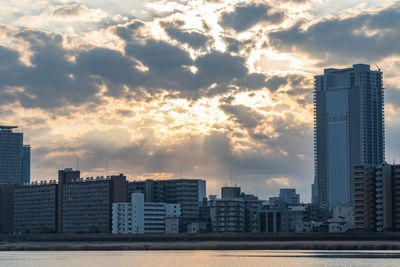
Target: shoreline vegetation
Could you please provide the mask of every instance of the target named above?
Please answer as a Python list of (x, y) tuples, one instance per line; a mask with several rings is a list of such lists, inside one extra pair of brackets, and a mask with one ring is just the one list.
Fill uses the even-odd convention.
[(212, 233), (206, 234), (157, 234), (135, 235), (89, 234), (82, 234), (66, 235), (60, 234), (38, 235), (0, 235), (0, 251), (101, 251), (134, 250), (140, 251), (147, 250), (400, 250), (400, 233), (279, 233), (274, 234), (258, 233), (232, 233), (220, 234)]

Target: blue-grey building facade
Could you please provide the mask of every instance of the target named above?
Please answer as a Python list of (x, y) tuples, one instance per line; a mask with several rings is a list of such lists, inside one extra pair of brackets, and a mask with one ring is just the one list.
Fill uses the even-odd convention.
[(315, 119), (314, 150), (315, 156), (315, 179), (313, 187), (313, 202), (323, 207), (332, 208), (340, 204), (346, 204), (351, 205), (353, 201), (353, 188), (352, 167), (358, 165), (378, 165), (384, 162), (384, 117), (383, 113), (384, 97), (381, 71), (372, 71), (369, 65), (357, 64), (351, 68), (341, 69), (324, 69), (324, 75), (315, 76), (315, 89), (314, 93)]
[(12, 131), (18, 126), (0, 126), (0, 184), (21, 184), (25, 182), (28, 183), (30, 182), (30, 146), (23, 146), (23, 133), (16, 132)]
[(34, 182), (29, 185), (18, 185), (14, 187), (13, 198), (13, 231), (17, 234), (24, 234), (29, 233), (33, 234), (42, 233), (57, 233), (57, 213), (58, 203), (57, 192), (58, 194), (56, 180), (48, 182), (44, 181), (39, 182)]

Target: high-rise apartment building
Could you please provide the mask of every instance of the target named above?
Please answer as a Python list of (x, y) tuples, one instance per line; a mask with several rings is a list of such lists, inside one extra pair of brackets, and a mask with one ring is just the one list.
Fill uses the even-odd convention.
[(400, 164), (383, 164), (376, 167), (376, 229), (378, 232), (387, 231), (400, 231)]
[(25, 182), (28, 183), (30, 182), (30, 146), (23, 146), (23, 133), (13, 132), (13, 129), (17, 128), (17, 126), (0, 126), (0, 184), (21, 184)]
[(14, 215), (13, 226), (14, 232), (18, 234), (24, 234), (29, 233), (33, 234), (42, 233), (57, 233), (57, 211), (58, 205), (57, 198), (58, 188), (55, 180), (48, 182), (44, 181), (38, 182), (33, 182), (29, 185), (18, 185), (14, 187), (13, 210)]
[(400, 164), (389, 164), (385, 163), (377, 166), (354, 166), (354, 207), (355, 229), (359, 231), (400, 231)]
[(60, 196), (59, 215), (59, 227), (58, 231), (64, 233), (74, 233), (89, 232), (110, 233), (112, 230), (112, 203), (127, 202), (127, 184), (126, 177), (122, 174), (116, 176), (100, 177), (95, 178), (91, 177), (85, 179), (79, 178), (63, 180), (68, 176), (74, 177), (73, 170), (59, 171), (59, 192)]
[(376, 230), (376, 191), (375, 166), (354, 166), (353, 170), (354, 186), (354, 201), (353, 205), (354, 209), (354, 227), (356, 231), (362, 231), (371, 232)]
[(314, 93), (315, 119), (314, 149), (315, 155), (315, 175), (313, 201), (322, 207), (333, 208), (341, 204), (351, 205), (353, 201), (353, 186), (352, 167), (358, 165), (368, 165), (375, 166), (384, 162), (384, 127), (383, 106), (384, 100), (382, 84), (382, 72), (370, 70), (370, 65), (356, 64), (352, 68), (340, 69), (324, 69), (324, 75), (315, 76), (315, 89)]
[(144, 193), (144, 202), (155, 202), (174, 203), (181, 204), (181, 214), (182, 222), (185, 223), (194, 220), (198, 220), (199, 216), (199, 200), (205, 197), (205, 187), (206, 181), (199, 179), (182, 179), (160, 180), (153, 180), (149, 179), (145, 181), (136, 181), (128, 182), (128, 195), (137, 192)]

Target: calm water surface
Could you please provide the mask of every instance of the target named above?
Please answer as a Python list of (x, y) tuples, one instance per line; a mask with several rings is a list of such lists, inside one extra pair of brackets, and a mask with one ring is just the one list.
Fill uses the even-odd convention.
[(152, 266), (157, 267), (230, 267), (249, 266), (253, 267), (258, 266), (289, 266), (293, 267), (300, 266), (400, 266), (400, 251), (245, 251), (240, 251), (109, 251), (103, 252), (99, 251), (63, 252), (0, 252), (0, 266), (4, 266), (11, 267), (15, 266), (34, 267), (73, 267), (77, 266), (94, 267), (122, 267), (141, 266), (148, 267)]

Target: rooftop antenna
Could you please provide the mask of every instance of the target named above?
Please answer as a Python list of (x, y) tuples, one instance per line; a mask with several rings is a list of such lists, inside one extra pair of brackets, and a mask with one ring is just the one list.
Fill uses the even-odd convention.
[(378, 71), (381, 71), (381, 69), (377, 64), (376, 62), (375, 65), (377, 67)]
[(76, 170), (79, 170), (79, 158), (77, 155), (76, 160)]
[(233, 186), (233, 182), (232, 173), (232, 169), (230, 172), (230, 186)]
[(182, 180), (182, 168), (180, 168), (180, 177)]

